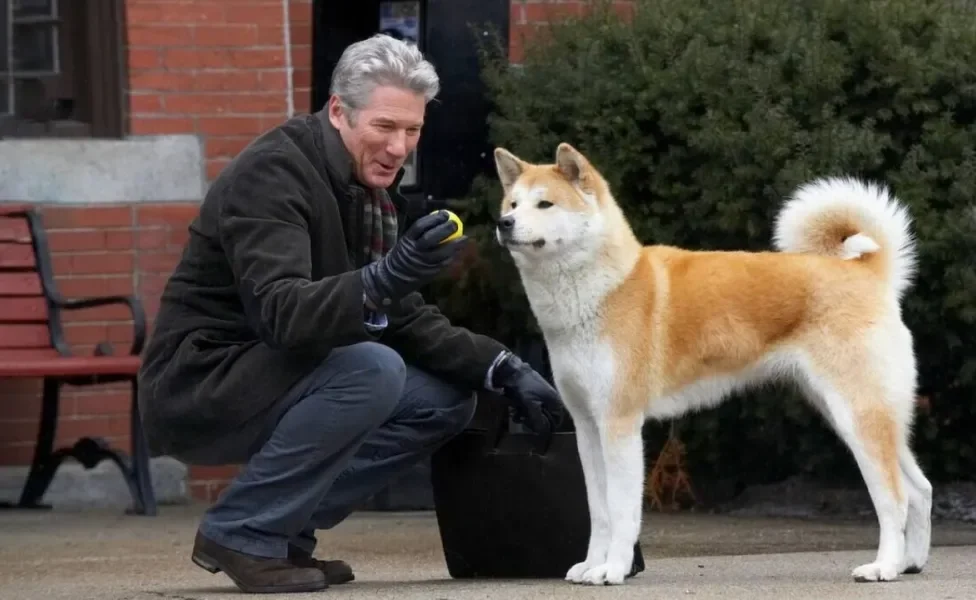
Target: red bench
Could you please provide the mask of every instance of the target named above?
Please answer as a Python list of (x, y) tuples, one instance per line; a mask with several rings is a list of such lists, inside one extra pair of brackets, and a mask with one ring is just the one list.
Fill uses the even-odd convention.
[[(43, 397), (37, 440), (29, 473), (18, 502), (5, 504), (9, 508), (50, 508), (40, 502), (63, 460), (71, 456), (89, 470), (107, 458), (117, 464), (128, 486), (133, 502), (129, 512), (153, 516), (157, 510), (149, 469), (148, 450), (144, 436), (137, 399), (136, 378), (140, 364), (140, 353), (146, 336), (146, 320), (143, 307), (136, 296), (112, 296), (65, 300), (57, 290), (45, 231), (39, 214), (33, 208), (0, 204), (0, 378), (43, 378)], [(72, 446), (54, 450), (61, 386), (84, 386), (121, 381), (130, 382), (132, 391), (131, 414), (131, 456), (111, 446), (102, 438), (82, 437)], [(120, 303), (129, 306), (134, 324), (133, 343), (127, 355), (113, 355), (107, 342), (98, 345), (92, 356), (73, 355), (65, 338), (61, 318), (61, 312)]]

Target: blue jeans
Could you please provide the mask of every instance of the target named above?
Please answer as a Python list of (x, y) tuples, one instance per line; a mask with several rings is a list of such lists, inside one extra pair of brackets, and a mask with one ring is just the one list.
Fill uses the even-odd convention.
[(463, 430), (473, 417), (476, 403), (473, 391), (453, 386), (405, 363), (393, 349), (377, 343), (367, 342), (335, 349), (318, 369), (298, 384), (254, 436), (244, 433), (236, 443), (219, 443), (192, 462), (234, 462), (234, 451), (246, 454), (244, 468), (203, 516), (199, 533), (223, 546), (252, 555), (281, 558), (287, 556), (289, 543), (311, 553), (315, 546), (314, 530), (335, 527), (363, 501), (380, 490), (405, 469), (431, 455), (436, 449)]

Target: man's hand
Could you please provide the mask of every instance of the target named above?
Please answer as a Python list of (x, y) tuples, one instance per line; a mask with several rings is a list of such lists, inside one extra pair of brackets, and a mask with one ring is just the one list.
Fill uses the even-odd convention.
[(467, 239), (464, 235), (450, 242), (440, 244), (443, 240), (455, 232), (457, 228), (444, 210), (420, 218), (408, 229), (389, 253), (381, 259), (364, 267), (361, 271), (363, 286), (369, 304), (381, 311), (396, 303), (403, 297), (427, 284), (452, 262)]
[(536, 371), (514, 354), (510, 354), (495, 367), (492, 384), (495, 388), (502, 389), (505, 396), (513, 401), (517, 414), (522, 417), (519, 421), (525, 420), (530, 429), (537, 433), (552, 433), (563, 421), (563, 406), (556, 390)]

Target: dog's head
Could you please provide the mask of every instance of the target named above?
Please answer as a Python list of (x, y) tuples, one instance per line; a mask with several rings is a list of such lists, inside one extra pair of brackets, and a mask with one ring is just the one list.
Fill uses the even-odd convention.
[(554, 164), (533, 164), (522, 160), (504, 148), (497, 148), (494, 153), (497, 172), (504, 191), (499, 219), (496, 225), (496, 238), (520, 264), (536, 264), (540, 261), (562, 260), (591, 254), (601, 246), (605, 235), (606, 222), (603, 211), (611, 200), (608, 186), (604, 178), (580, 152), (567, 143), (562, 143), (557, 147)]

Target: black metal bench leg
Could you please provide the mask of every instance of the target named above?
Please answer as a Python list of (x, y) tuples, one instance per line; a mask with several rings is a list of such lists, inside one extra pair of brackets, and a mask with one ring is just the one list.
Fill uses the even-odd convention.
[(18, 503), (18, 508), (40, 508), (49, 509), (51, 505), (41, 504), (40, 501), (46, 492), (62, 460), (62, 455), (54, 453), (53, 449), (54, 445), (59, 408), (60, 381), (46, 377), (43, 384), (42, 408), (37, 438), (32, 463)]
[(135, 480), (136, 497), (134, 497), (135, 505), (133, 512), (148, 516), (155, 516), (157, 512), (157, 505), (151, 475), (149, 460), (149, 451), (142, 424), (138, 400), (137, 381), (133, 380), (131, 385), (132, 393), (131, 405), (130, 430), (132, 457), (132, 475)]

